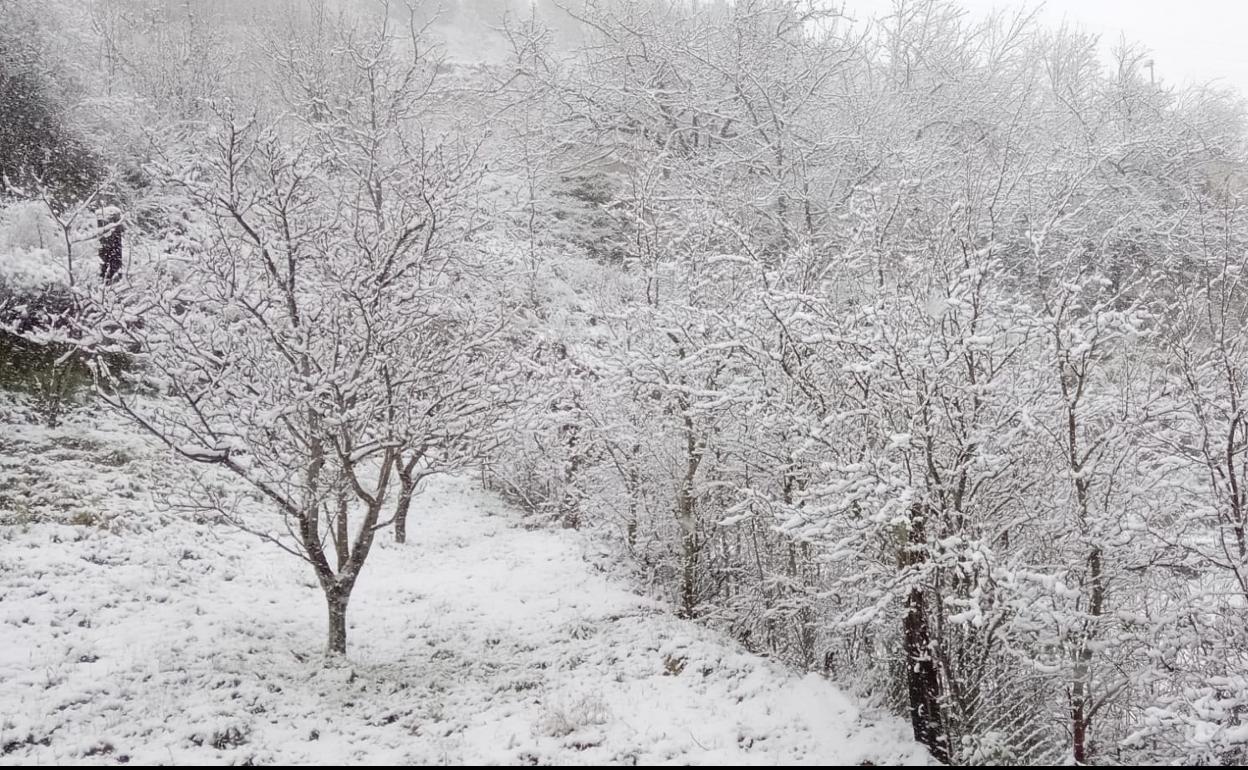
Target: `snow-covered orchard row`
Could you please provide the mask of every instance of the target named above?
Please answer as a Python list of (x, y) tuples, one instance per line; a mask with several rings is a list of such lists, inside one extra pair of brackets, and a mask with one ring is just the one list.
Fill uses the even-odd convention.
[(76, 418), (57, 431), (25, 422), (11, 409), (0, 437), (0, 630), (0, 764), (102, 763), (633, 764), (918, 763), (925, 756), (898, 720), (872, 713), (817, 676), (795, 676), (629, 590), (613, 557), (576, 532), (523, 528), (519, 513), (466, 479), (442, 478), (420, 496), (408, 545), (384, 541), (363, 574), (350, 623), (354, 646), (347, 661), (324, 668), (324, 603), (310, 568), (258, 539), (225, 524), (195, 523), (163, 506), (178, 473), (160, 451), (106, 417)]

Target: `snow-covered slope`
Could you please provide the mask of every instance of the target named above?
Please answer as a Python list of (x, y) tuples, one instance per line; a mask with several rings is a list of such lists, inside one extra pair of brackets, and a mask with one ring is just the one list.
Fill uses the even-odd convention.
[[(524, 530), (516, 513), (466, 480), (447, 479), (433, 485), (419, 501), (410, 544), (396, 547), (387, 538), (370, 558), (351, 608), (349, 666), (323, 669), (324, 606), (309, 569), (274, 547), (242, 533), (143, 510), (176, 473), (162, 474), (163, 461), (123, 431), (85, 434), (97, 443), (74, 440), (82, 425), (56, 431), (10, 425), (0, 447), (0, 483), (9, 493), (0, 505), (0, 613), (0, 763), (141, 762), (628, 764), (917, 763), (925, 758), (897, 719), (865, 716), (850, 699), (817, 677), (797, 677), (638, 596), (594, 566), (584, 541), (573, 532)], [(13, 491), (22, 485), (32, 506), (61, 475), (63, 492), (49, 498), (91, 526), (48, 523), (45, 509), (18, 508)]]

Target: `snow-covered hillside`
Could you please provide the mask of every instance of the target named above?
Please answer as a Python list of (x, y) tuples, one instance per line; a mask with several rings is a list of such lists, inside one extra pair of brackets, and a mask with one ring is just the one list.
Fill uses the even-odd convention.
[(919, 763), (924, 757), (899, 720), (863, 713), (852, 700), (818, 677), (797, 677), (640, 597), (602, 569), (602, 555), (573, 531), (525, 530), (516, 512), (466, 479), (443, 479), (419, 499), (411, 543), (397, 547), (386, 539), (367, 566), (351, 607), (349, 666), (323, 668), (324, 602), (307, 566), (252, 536), (160, 511), (179, 472), (142, 439), (102, 417), (77, 417), (58, 430), (43, 429), (11, 409), (0, 442), (0, 763), (497, 763), (504, 764)]

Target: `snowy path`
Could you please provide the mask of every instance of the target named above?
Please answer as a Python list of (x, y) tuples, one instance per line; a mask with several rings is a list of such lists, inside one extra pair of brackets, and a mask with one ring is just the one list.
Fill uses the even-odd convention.
[(251, 537), (176, 521), (125, 535), (61, 525), (0, 526), (0, 763), (137, 762), (648, 764), (899, 763), (922, 758), (898, 720), (865, 721), (850, 700), (816, 677), (798, 679), (627, 590), (583, 559), (584, 542), (572, 532), (523, 530), (506, 506), (464, 481), (446, 479), (421, 498), (410, 545), (399, 547), (384, 539), (367, 566), (351, 607), (350, 668), (324, 670), (319, 666), (324, 624), (321, 598), (302, 564)]

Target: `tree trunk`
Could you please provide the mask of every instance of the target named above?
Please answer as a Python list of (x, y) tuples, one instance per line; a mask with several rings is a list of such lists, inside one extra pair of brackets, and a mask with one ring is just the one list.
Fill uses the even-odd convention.
[(943, 733), (943, 721), (940, 704), (941, 690), (937, 668), (931, 654), (931, 634), (924, 604), (925, 600), (924, 593), (920, 588), (912, 588), (907, 599), (907, 612), (903, 622), (903, 636), (907, 670), (907, 682), (909, 697), (909, 707), (914, 738), (928, 748), (933, 757), (944, 765), (950, 761)]
[(410, 473), (400, 472), (400, 489), (394, 521), (394, 534), (396, 543), (401, 544), (406, 543), (406, 527), (407, 517), (414, 494), (416, 484)]
[(566, 529), (579, 529), (581, 524), (581, 493), (577, 486), (579, 472), (584, 458), (579, 449), (580, 428), (574, 423), (569, 423), (560, 431), (568, 433), (566, 444), (569, 454), (569, 459), (564, 472), (563, 491), (559, 505), (560, 525)]
[[(682, 531), (682, 564), (680, 617), (690, 619), (696, 617), (697, 593), (697, 563), (699, 552), (697, 525), (697, 498), (694, 492), (694, 482), (702, 458), (705, 445), (697, 440), (693, 420), (689, 413), (689, 404), (682, 397), (681, 402), (686, 442), (685, 471), (678, 493), (676, 517)], [(679, 352), (682, 359), (686, 356), (682, 347)]]
[(394, 528), (395, 543), (402, 544), (406, 543), (406, 511), (396, 516)]
[[(1072, 696), (1074, 703), (1072, 707), (1073, 745), (1073, 757), (1076, 765), (1084, 765), (1087, 761), (1087, 722), (1083, 694), (1079, 692)], [(1080, 687), (1077, 683), (1076, 688)]]
[[(932, 654), (932, 635), (926, 608), (926, 596), (921, 585), (916, 584), (909, 590), (902, 626), (910, 716), (915, 740), (927, 747), (934, 759), (943, 764), (948, 764), (950, 758), (945, 734), (941, 704), (942, 692), (938, 669)], [(912, 508), (908, 541), (902, 551), (900, 563), (903, 568), (916, 566), (926, 562), (925, 512), (922, 506), (916, 505)]]
[(630, 552), (635, 551), (637, 543), (638, 517), (638, 501), (641, 495), (640, 489), (641, 485), (639, 463), (641, 448), (639, 444), (634, 444), (631, 449), (630, 460), (626, 477), (626, 484), (628, 492), (629, 508), (627, 523), (627, 542)]
[(350, 551), (348, 517), (348, 502), (345, 490), (340, 489), (337, 494), (338, 496), (335, 526), (334, 544), (338, 570), (342, 571), (349, 561)]
[(696, 579), (698, 551), (696, 533), (691, 531), (684, 534), (683, 539), (683, 546), (681, 578), (681, 595), (678, 616), (685, 619), (692, 619), (696, 617), (697, 597), (697, 584)]
[(328, 608), (328, 639), (327, 652), (330, 656), (341, 655), (345, 656), (347, 647), (346, 613), (350, 595), (349, 590), (335, 589), (326, 591), (326, 597)]
[[(1082, 765), (1088, 763), (1091, 753), (1087, 738), (1092, 722), (1092, 715), (1089, 704), (1092, 681), (1092, 649), (1090, 645), (1094, 632), (1089, 630), (1077, 654), (1071, 692), (1072, 751), (1075, 764)], [(1088, 613), (1095, 620), (1103, 613), (1105, 590), (1101, 548), (1095, 547), (1090, 551), (1088, 559), (1089, 581), (1091, 586)]]

